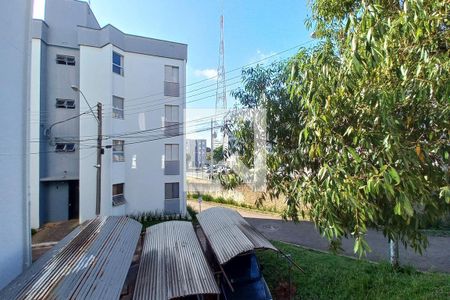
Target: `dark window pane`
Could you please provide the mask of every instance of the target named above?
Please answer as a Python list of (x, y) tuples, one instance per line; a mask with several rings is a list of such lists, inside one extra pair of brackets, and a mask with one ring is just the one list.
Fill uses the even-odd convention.
[(119, 66), (113, 65), (113, 72), (120, 75), (122, 74), (121, 72), (121, 68)]
[(172, 197), (172, 184), (170, 183), (166, 183), (165, 186), (165, 199), (171, 199)]
[(75, 150), (75, 144), (71, 143), (67, 143), (65, 148), (66, 152), (74, 152)]
[(58, 152), (63, 152), (65, 147), (65, 144), (63, 143), (57, 143), (55, 147), (55, 151)]
[(66, 107), (69, 109), (74, 109), (75, 107), (75, 101), (73, 100), (66, 100)]
[(115, 64), (121, 66), (121, 55), (117, 54), (119, 53), (113, 52), (113, 64)]
[(172, 198), (179, 198), (179, 183), (173, 183), (172, 186)]
[(123, 183), (121, 184), (114, 184), (113, 187), (113, 196), (117, 195), (121, 195), (124, 194), (124, 185)]

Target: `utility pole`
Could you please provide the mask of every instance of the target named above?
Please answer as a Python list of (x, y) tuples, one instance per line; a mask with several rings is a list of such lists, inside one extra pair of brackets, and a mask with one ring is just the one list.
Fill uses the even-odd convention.
[(96, 169), (97, 167), (96, 190), (96, 216), (100, 215), (101, 197), (101, 179), (102, 157), (102, 105), (99, 101), (97, 104), (97, 113), (98, 127), (97, 148), (97, 162)]
[(214, 121), (215, 120), (211, 119), (211, 140), (210, 157), (210, 174), (211, 180), (213, 177), (213, 166), (214, 158), (213, 160), (214, 144)]

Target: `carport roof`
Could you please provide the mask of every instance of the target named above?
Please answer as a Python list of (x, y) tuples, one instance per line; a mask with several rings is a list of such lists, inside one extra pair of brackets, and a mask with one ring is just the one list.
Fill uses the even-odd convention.
[(147, 228), (133, 299), (154, 299), (163, 300), (176, 298), (190, 295), (207, 294), (219, 294), (220, 292), (211, 269), (210, 269), (191, 223), (183, 221), (169, 221)]
[(277, 248), (258, 231), (253, 227), (236, 211), (228, 208), (220, 207), (212, 207), (198, 214), (197, 218), (201, 227), (207, 238), (220, 264), (224, 264), (234, 257), (240, 254), (257, 249), (270, 249), (278, 252)]

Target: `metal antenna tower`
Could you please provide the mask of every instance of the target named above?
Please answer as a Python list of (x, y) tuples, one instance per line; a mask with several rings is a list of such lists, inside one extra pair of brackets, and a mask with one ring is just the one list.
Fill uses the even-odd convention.
[[(224, 27), (223, 0), (222, 1), (222, 12), (220, 18), (220, 35), (219, 56), (219, 60), (217, 72), (217, 81), (216, 98), (215, 111), (216, 115), (224, 112), (227, 108), (226, 80), (225, 75), (225, 64), (224, 57), (225, 53), (224, 46)], [(222, 145), (224, 150), (228, 147), (228, 140), (226, 136), (226, 132), (224, 129), (223, 133), (224, 133), (222, 141)], [(218, 136), (216, 130), (214, 136), (216, 137)], [(221, 145), (218, 140), (216, 145)]]

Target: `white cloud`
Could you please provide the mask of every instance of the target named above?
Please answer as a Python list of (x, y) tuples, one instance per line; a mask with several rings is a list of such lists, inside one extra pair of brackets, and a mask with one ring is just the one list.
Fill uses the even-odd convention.
[(198, 77), (213, 78), (217, 77), (217, 70), (215, 69), (203, 69), (201, 70), (196, 70), (194, 71), (194, 75)]

